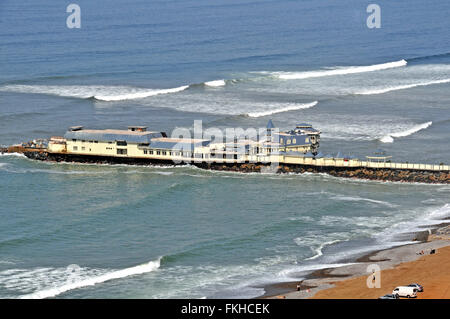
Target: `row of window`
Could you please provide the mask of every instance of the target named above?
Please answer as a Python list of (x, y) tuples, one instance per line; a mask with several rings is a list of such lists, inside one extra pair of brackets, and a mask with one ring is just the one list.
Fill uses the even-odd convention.
[(145, 155), (150, 154), (148, 155), (153, 155), (153, 154), (166, 156), (169, 153), (170, 156), (174, 156), (172, 155), (179, 156), (185, 156), (189, 157), (190, 155), (190, 153), (188, 152), (183, 154), (182, 152), (176, 152), (168, 151), (170, 152), (159, 150), (153, 151), (155, 150), (148, 150), (146, 149), (142, 151)]
[[(291, 140), (289, 139), (287, 139), (286, 142), (287, 145), (291, 144)], [(283, 144), (284, 143), (284, 139), (282, 138), (280, 138), (280, 144)], [(297, 143), (296, 142), (296, 138), (293, 138), (292, 141), (293, 144)]]
[[(289, 139), (287, 139), (286, 142), (287, 145), (290, 145), (291, 144), (291, 140)], [(292, 140), (292, 144), (296, 144), (296, 138), (293, 138)], [(280, 138), (280, 144), (283, 144), (284, 143), (284, 139), (282, 138)], [(305, 138), (305, 143), (309, 143), (309, 138)]]
[(117, 150), (117, 154), (120, 155), (127, 155), (127, 149), (119, 149), (119, 147)]
[[(85, 140), (81, 140), (82, 143), (98, 143), (98, 141), (92, 141), (94, 140), (87, 141)], [(76, 139), (72, 139), (73, 143), (74, 142), (78, 141)]]
[[(81, 143), (93, 143), (97, 144), (100, 142), (98, 141), (92, 140), (86, 141), (88, 140), (82, 140), (72, 139), (73, 142), (81, 141)], [(125, 141), (116, 141), (117, 145), (120, 146), (127, 146), (127, 142)], [(108, 144), (112, 144), (115, 142), (109, 141)]]

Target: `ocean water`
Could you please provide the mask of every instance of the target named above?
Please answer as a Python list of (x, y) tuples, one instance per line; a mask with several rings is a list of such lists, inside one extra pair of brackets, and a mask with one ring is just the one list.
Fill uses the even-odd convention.
[[(152, 129), (170, 132), (176, 127), (192, 127), (194, 120), (203, 120), (203, 127), (264, 127), (270, 118), (280, 129), (291, 129), (297, 122), (309, 122), (322, 131), (321, 151), (326, 154), (341, 152), (362, 158), (381, 147), (397, 161), (448, 163), (450, 158), (450, 40), (449, 3), (444, 1), (377, 1), (381, 8), (381, 29), (368, 29), (366, 7), (374, 1), (251, 0), (77, 1), (81, 9), (81, 29), (66, 28), (66, 3), (47, 0), (1, 1), (0, 6), (0, 145), (7, 145), (64, 133), (69, 126), (78, 125), (93, 128), (121, 128), (130, 125), (147, 125)], [(205, 171), (192, 167), (151, 167), (39, 163), (15, 154), (0, 156), (0, 297), (5, 298), (249, 298), (264, 294), (264, 284), (301, 279), (311, 270), (352, 262), (354, 257), (372, 250), (410, 242), (413, 231), (430, 228), (450, 216), (450, 186), (346, 180), (319, 174), (291, 175), (224, 173)]]

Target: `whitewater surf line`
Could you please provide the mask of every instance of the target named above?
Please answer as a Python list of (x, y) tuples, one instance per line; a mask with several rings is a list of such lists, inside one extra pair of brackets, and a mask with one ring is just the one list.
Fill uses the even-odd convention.
[(430, 122), (423, 123), (415, 126), (407, 130), (393, 133), (390, 133), (384, 136), (380, 139), (381, 142), (386, 143), (392, 143), (394, 142), (394, 138), (397, 138), (409, 136), (415, 133), (427, 128), (431, 126), (433, 122), (429, 121)]
[(280, 79), (289, 80), (295, 80), (313, 78), (331, 76), (353, 74), (370, 72), (384, 70), (394, 68), (402, 67), (407, 65), (407, 60), (402, 60), (398, 61), (366, 66), (358, 66), (342, 67), (326, 70), (309, 71), (299, 72), (274, 72), (268, 73)]
[(122, 95), (97, 95), (93, 96), (94, 99), (102, 101), (118, 101), (144, 98), (158, 95), (165, 94), (175, 93), (183, 91), (189, 88), (189, 86), (183, 86), (179, 87), (170, 89), (150, 90), (141, 92), (121, 94)]
[(393, 91), (402, 90), (417, 87), (433, 85), (438, 84), (450, 83), (450, 79), (441, 79), (443, 80), (438, 80), (432, 81), (422, 82), (411, 84), (402, 85), (383, 88), (377, 89), (371, 89), (353, 93), (356, 95), (372, 95), (381, 94)]
[(295, 104), (284, 107), (277, 109), (265, 111), (247, 113), (246, 115), (250, 117), (256, 117), (254, 118), (266, 116), (278, 113), (286, 112), (295, 110), (312, 108), (313, 107), (318, 104), (318, 101), (314, 101), (314, 102), (302, 104)]
[(206, 86), (213, 87), (219, 87), (224, 86), (226, 85), (226, 81), (224, 80), (216, 80), (212, 81), (204, 82), (205, 87)]
[(108, 281), (151, 272), (156, 270), (160, 267), (161, 257), (155, 261), (151, 261), (147, 263), (132, 267), (120, 270), (114, 271), (101, 275), (90, 277), (92, 278), (81, 279), (77, 281), (76, 279), (69, 283), (59, 286), (38, 291), (30, 294), (25, 295), (18, 297), (21, 299), (40, 299), (54, 297), (68, 291), (85, 287), (92, 286)]
[(55, 85), (51, 86), (43, 85), (9, 85), (0, 87), (0, 91), (37, 94), (45, 94), (71, 98), (92, 99), (106, 102), (139, 99), (164, 94), (178, 93), (189, 88), (189, 85), (166, 89), (151, 89), (122, 86), (107, 86), (95, 85), (89, 86), (65, 85), (59, 86)]

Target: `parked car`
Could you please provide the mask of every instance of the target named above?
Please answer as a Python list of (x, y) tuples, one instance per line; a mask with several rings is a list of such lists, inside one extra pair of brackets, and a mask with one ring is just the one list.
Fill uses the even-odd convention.
[(411, 283), (413, 284), (409, 284), (408, 287), (412, 287), (417, 288), (418, 293), (419, 292), (423, 292), (424, 288), (423, 290), (423, 286), (420, 286), (422, 285), (415, 283)]
[(400, 297), (414, 298), (417, 297), (417, 293), (418, 289), (413, 287), (405, 286), (398, 286), (400, 287), (396, 287), (393, 291), (392, 294), (396, 294)]
[(387, 294), (385, 295), (378, 298), (380, 299), (399, 299), (399, 298), (398, 294)]

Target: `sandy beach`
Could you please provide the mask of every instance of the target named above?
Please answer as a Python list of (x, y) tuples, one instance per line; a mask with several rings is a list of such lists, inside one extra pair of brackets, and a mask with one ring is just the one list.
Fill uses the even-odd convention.
[[(355, 264), (337, 268), (324, 269), (317, 271), (301, 282), (301, 290), (297, 291), (296, 286), (300, 282), (274, 285), (263, 298), (294, 299), (305, 299), (309, 298), (322, 299), (375, 299), (386, 294), (390, 294), (395, 287), (415, 283), (421, 284), (424, 288), (424, 292), (418, 293), (418, 299), (450, 299), (450, 271), (448, 266), (450, 262), (450, 227), (446, 226), (437, 229), (421, 243), (411, 244), (371, 253), (358, 259)], [(379, 281), (379, 287), (369, 288), (366, 281), (371, 282), (373, 265), (380, 268), (375, 274)], [(285, 287), (284, 293), (275, 293), (280, 290)], [(430, 254), (431, 250), (435, 250), (435, 254)]]

